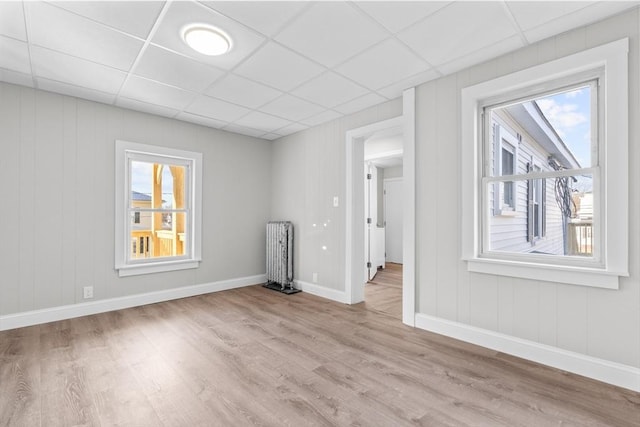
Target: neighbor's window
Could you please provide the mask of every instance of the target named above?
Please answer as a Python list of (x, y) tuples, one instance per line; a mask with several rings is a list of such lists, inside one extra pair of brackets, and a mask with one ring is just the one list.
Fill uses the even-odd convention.
[(199, 226), (200, 222), (200, 196), (201, 154), (139, 144), (116, 141), (117, 177), (117, 205), (116, 236), (116, 266), (121, 276), (196, 267), (200, 258)]
[(462, 161), (463, 255), (470, 271), (607, 288), (618, 288), (618, 277), (628, 275), (628, 149), (627, 62), (628, 42), (624, 39), (463, 89), (462, 94)]

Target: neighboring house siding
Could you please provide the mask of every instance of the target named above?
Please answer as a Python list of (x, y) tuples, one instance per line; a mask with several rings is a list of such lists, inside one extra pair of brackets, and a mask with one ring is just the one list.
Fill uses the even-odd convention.
[[(513, 215), (496, 215), (494, 199), (501, 196), (496, 194), (495, 186), (491, 185), (489, 189), (491, 240), (491, 250), (515, 252), (542, 252), (552, 254), (564, 254), (562, 214), (555, 199), (554, 184), (553, 180), (547, 178), (545, 196), (546, 222), (546, 234), (540, 238), (534, 238), (533, 242), (527, 241), (527, 183), (523, 181), (517, 181), (514, 186), (514, 197), (515, 203)], [(514, 174), (524, 174), (527, 170), (527, 164), (533, 161), (533, 166), (540, 168), (540, 172), (551, 170), (547, 160), (548, 155), (506, 112), (502, 111), (494, 116), (494, 123), (510, 134), (517, 140), (517, 136), (521, 135), (521, 141), (517, 144)], [(496, 127), (492, 126), (490, 141), (498, 137), (493, 134)], [(491, 145), (492, 154), (496, 155), (495, 150), (496, 144)], [(495, 166), (491, 165), (492, 171), (496, 173)]]

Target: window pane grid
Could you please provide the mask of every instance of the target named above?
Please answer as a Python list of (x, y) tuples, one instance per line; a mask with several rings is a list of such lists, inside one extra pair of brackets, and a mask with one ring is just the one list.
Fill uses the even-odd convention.
[[(561, 265), (568, 258), (591, 266), (600, 259), (600, 234), (596, 222), (599, 218), (596, 180), (600, 173), (597, 153), (599, 136), (597, 132), (598, 104), (598, 92), (597, 79), (591, 79), (560, 85), (553, 90), (545, 90), (482, 105), (481, 120), (483, 127), (481, 191), (480, 232), (480, 256), (526, 260), (548, 260), (552, 258)], [(582, 132), (578, 139), (574, 127)]]
[(192, 228), (191, 221), (191, 161), (177, 158), (128, 152), (127, 215), (131, 220), (125, 221), (126, 241), (130, 241), (130, 246), (126, 251), (127, 264), (156, 263), (174, 260), (189, 259), (191, 255), (190, 237)]

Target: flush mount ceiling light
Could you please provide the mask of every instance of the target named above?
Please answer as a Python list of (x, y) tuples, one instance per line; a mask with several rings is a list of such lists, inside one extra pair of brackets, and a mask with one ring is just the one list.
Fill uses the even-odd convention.
[(182, 32), (182, 37), (186, 44), (199, 53), (210, 56), (217, 56), (227, 53), (231, 48), (231, 40), (224, 32), (214, 27), (203, 24), (194, 24), (184, 28)]

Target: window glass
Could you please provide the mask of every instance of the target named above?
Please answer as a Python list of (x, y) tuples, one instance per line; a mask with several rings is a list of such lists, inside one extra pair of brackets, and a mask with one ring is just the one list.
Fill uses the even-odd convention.
[[(485, 135), (486, 171), (486, 204), (488, 212), (486, 228), (489, 239), (484, 244), (484, 253), (501, 252), (518, 254), (527, 253), (546, 255), (592, 257), (594, 248), (593, 203), (578, 208), (577, 200), (593, 200), (593, 174), (586, 170), (593, 165), (596, 139), (591, 137), (596, 125), (592, 106), (596, 104), (595, 80), (536, 96), (485, 107), (485, 126), (492, 133)], [(516, 180), (504, 180), (504, 176), (514, 176)], [(531, 174), (537, 175), (533, 180)]]
[(130, 161), (130, 184), (129, 199), (132, 221), (130, 225), (131, 250), (129, 256), (132, 261), (148, 258), (156, 258), (179, 257), (184, 256), (188, 247), (186, 243), (188, 195), (186, 191), (186, 177), (188, 177), (188, 166), (167, 162), (155, 162), (136, 159)]
[[(523, 194), (530, 188), (532, 196), (531, 203), (524, 204), (511, 215), (489, 215), (488, 232), (487, 252), (492, 252), (566, 256), (592, 257), (594, 247), (593, 198), (592, 174), (539, 179), (524, 179), (513, 181), (514, 187), (519, 189)], [(487, 183), (488, 193), (494, 187), (493, 183)]]

